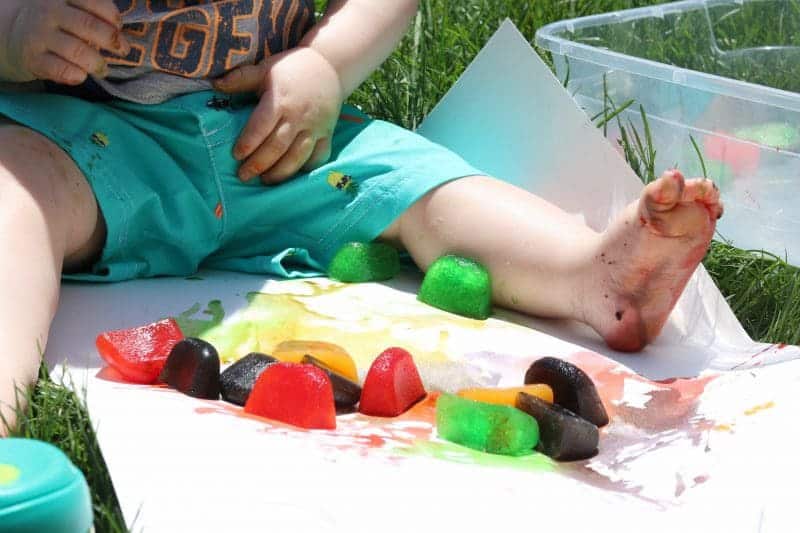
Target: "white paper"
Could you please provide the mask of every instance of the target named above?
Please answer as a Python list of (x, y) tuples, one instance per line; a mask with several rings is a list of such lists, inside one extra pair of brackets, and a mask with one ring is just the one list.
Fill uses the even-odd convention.
[[(536, 320), (500, 310), (487, 322), (469, 321), (425, 306), (414, 299), (419, 279), (406, 274), (389, 283), (340, 286), (323, 280), (273, 281), (243, 274), (203, 272), (199, 280), (149, 279), (110, 285), (66, 284), (46, 355), (52, 365), (67, 361), (72, 378), (87, 385), (89, 407), (126, 518), (136, 531), (447, 531), (514, 528), (615, 531), (791, 531), (793, 516), (788, 490), (800, 470), (796, 456), (797, 426), (791, 423), (799, 403), (794, 392), (800, 378), (797, 347), (759, 345), (749, 340), (702, 268), (691, 282), (662, 336), (641, 355), (611, 353), (588, 329), (564, 322)], [(543, 354), (567, 358), (582, 366), (596, 381), (613, 420), (601, 433), (600, 454), (590, 461), (562, 464), (482, 456), (439, 441), (427, 417), (382, 421), (350, 414), (339, 418), (336, 432), (306, 432), (242, 416), (228, 404), (193, 399), (170, 390), (124, 384), (106, 380), (93, 341), (100, 331), (134, 326), (182, 313), (200, 303), (199, 312), (216, 299), (227, 316), (212, 332), (224, 340), (238, 324), (253, 324), (251, 334), (227, 348), (240, 351), (253, 347), (269, 352), (279, 340), (310, 338), (340, 343), (353, 354), (362, 376), (380, 349), (397, 344), (412, 351), (430, 388), (457, 388), (459, 380), (501, 385), (519, 383), (528, 364)], [(479, 167), (538, 193), (600, 229), (619, 208), (638, 196), (638, 180), (567, 95), (512, 25), (506, 22), (420, 129), (424, 134), (455, 149)], [(259, 306), (248, 305), (247, 293), (263, 292)], [(672, 377), (692, 379), (660, 382), (648, 380)]]

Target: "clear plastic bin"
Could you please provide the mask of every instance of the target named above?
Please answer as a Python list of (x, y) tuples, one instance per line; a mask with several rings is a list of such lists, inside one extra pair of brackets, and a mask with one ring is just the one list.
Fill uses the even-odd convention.
[[(567, 88), (591, 117), (604, 110), (604, 94), (617, 106), (632, 99), (636, 102), (620, 115), (624, 126), (630, 120), (641, 134), (643, 130), (639, 104), (645, 109), (655, 145), (657, 170), (675, 166), (692, 175), (701, 175), (699, 159), (689, 137), (693, 137), (703, 153), (708, 173), (720, 186), (727, 211), (719, 225), (719, 233), (739, 248), (764, 249), (800, 265), (800, 211), (794, 203), (800, 195), (800, 4), (800, 0), (690, 0), (557, 22), (539, 29), (535, 43), (551, 53), (559, 79), (568, 80)], [(609, 136), (618, 138), (619, 132), (613, 120), (608, 130)]]

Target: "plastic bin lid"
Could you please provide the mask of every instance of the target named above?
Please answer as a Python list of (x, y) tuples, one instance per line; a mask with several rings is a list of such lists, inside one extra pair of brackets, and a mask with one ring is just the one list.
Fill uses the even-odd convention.
[(536, 45), (553, 53), (591, 62), (612, 69), (619, 69), (646, 77), (680, 84), (697, 89), (795, 111), (800, 113), (800, 95), (790, 91), (663, 63), (572, 40), (561, 35), (585, 28), (607, 26), (639, 19), (683, 13), (694, 10), (706, 11), (710, 7), (721, 5), (739, 5), (755, 3), (763, 0), (684, 0), (616, 11), (553, 22), (538, 29), (535, 36)]
[(89, 531), (93, 522), (91, 502), (88, 486), (81, 472), (73, 465), (62, 451), (47, 443), (35, 440), (9, 438), (0, 440), (0, 532), (10, 531), (19, 532), (45, 531), (55, 533)]

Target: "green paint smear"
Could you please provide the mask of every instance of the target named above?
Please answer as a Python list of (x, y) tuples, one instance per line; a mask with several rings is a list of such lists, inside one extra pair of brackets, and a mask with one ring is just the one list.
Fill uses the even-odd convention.
[(235, 319), (226, 323), (219, 321), (203, 330), (201, 338), (215, 346), (224, 363), (236, 360), (252, 352), (263, 352), (261, 345), (265, 331), (292, 331), (292, 326), (296, 323), (298, 314), (305, 308), (301, 305), (295, 302), (291, 296), (253, 292), (249, 292), (246, 297), (248, 304), (247, 308), (237, 315)]
[[(195, 317), (201, 309), (201, 304), (197, 303), (190, 308), (174, 318), (186, 337), (200, 337), (207, 331), (221, 324), (225, 316), (225, 312), (220, 300), (211, 300), (203, 311), (201, 317)], [(202, 318), (202, 315), (206, 315), (210, 318)]]
[(202, 339), (215, 346), (223, 362), (229, 362), (249, 353), (254, 352), (261, 352), (257, 335), (258, 325), (252, 321), (244, 320), (235, 322), (231, 324), (220, 325), (209, 330), (203, 334)]
[(556, 470), (556, 461), (538, 452), (534, 452), (530, 455), (514, 457), (509, 456), (489, 454), (461, 446), (453, 443), (436, 441), (417, 441), (409, 448), (402, 448), (395, 450), (398, 454), (405, 456), (423, 456), (465, 464), (501, 468), (507, 468), (530, 471), (549, 472)]

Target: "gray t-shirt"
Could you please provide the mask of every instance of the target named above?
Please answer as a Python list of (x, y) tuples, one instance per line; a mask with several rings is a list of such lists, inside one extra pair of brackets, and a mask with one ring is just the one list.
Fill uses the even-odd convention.
[(104, 79), (93, 78), (72, 94), (89, 98), (108, 96), (145, 104), (159, 103), (178, 95), (211, 88), (210, 81), (241, 65), (256, 63), (265, 57), (295, 47), (314, 23), (314, 0), (114, 0), (123, 16), (123, 31), (132, 48), (126, 58), (108, 55), (110, 74)]

